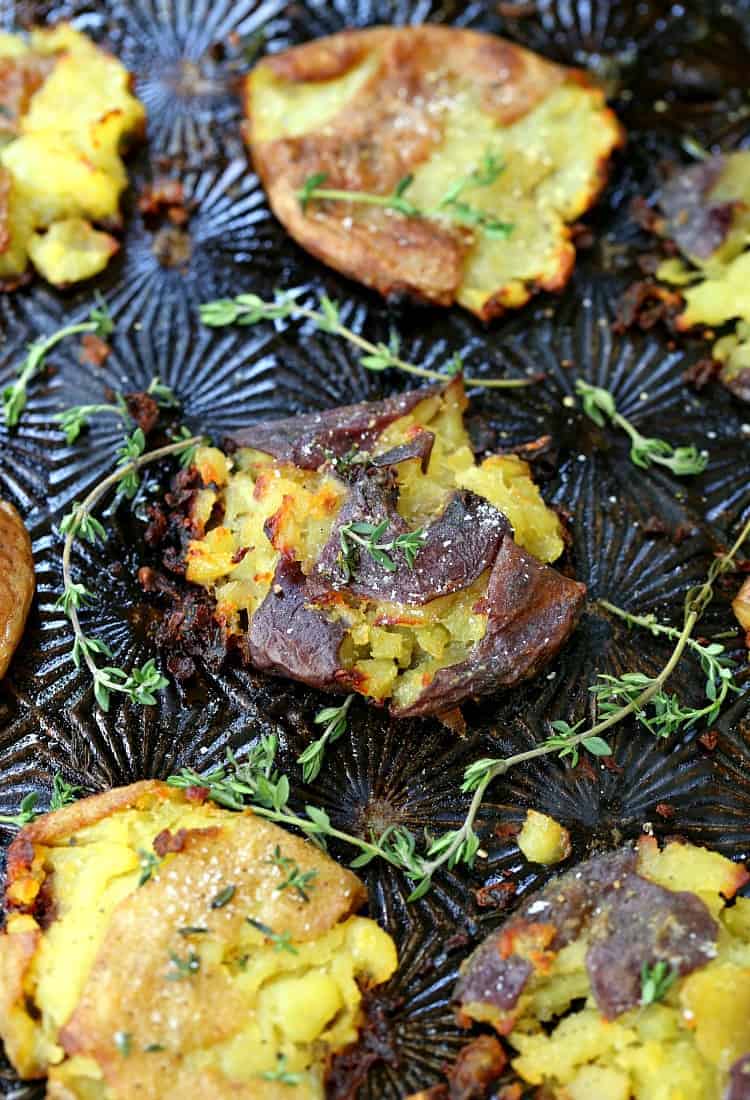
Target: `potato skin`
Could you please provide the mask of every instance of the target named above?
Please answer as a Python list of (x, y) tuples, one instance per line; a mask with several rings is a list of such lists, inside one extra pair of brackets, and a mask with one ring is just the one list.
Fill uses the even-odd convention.
[(7, 502), (0, 500), (0, 680), (5, 675), (14, 652), (21, 638), (35, 590), (34, 566), (30, 538), (16, 509)]

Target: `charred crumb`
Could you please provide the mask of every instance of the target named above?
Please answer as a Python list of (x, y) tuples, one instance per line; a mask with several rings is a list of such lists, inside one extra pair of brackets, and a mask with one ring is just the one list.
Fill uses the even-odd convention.
[(491, 883), (474, 891), (477, 904), (480, 908), (490, 908), (502, 910), (510, 907), (513, 903), (517, 888), (513, 881)]
[(189, 219), (193, 206), (185, 197), (184, 184), (178, 179), (160, 175), (150, 184), (145, 186), (138, 200), (138, 209), (143, 215), (145, 223), (151, 228), (155, 228), (165, 216), (174, 226), (184, 226)]
[(79, 354), (79, 361), (83, 364), (98, 367), (104, 363), (111, 353), (111, 348), (108, 343), (95, 333), (87, 333), (82, 336)]
[(654, 327), (657, 323), (662, 322), (671, 328), (683, 304), (682, 296), (678, 293), (669, 290), (650, 279), (644, 279), (631, 284), (624, 293), (617, 305), (615, 319), (611, 327), (615, 333), (622, 334), (632, 327), (637, 327), (645, 331)]
[(721, 373), (723, 366), (720, 362), (710, 357), (704, 357), (688, 368), (684, 371), (683, 376), (684, 381), (699, 392), (707, 385), (718, 377)]
[(143, 392), (137, 392), (124, 395), (128, 413), (139, 428), (147, 435), (155, 428), (159, 420), (160, 412), (158, 403), (150, 394)]
[(719, 732), (716, 728), (702, 733), (698, 738), (699, 743), (709, 752), (713, 752), (717, 747), (719, 736)]
[(371, 1069), (381, 1061), (396, 1069), (400, 1065), (400, 1059), (396, 1045), (397, 1027), (393, 1017), (403, 1003), (403, 998), (392, 996), (382, 990), (374, 989), (363, 992), (362, 1007), (364, 1018), (358, 1040), (332, 1058), (326, 1077), (326, 1097), (330, 1100), (355, 1100)]

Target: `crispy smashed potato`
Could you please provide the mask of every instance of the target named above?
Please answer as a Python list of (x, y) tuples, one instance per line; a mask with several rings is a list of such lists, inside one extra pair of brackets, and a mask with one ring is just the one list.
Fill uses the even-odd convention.
[(657, 232), (675, 242), (684, 257), (665, 260), (656, 272), (659, 278), (679, 288), (684, 300), (684, 308), (677, 320), (678, 328), (685, 330), (699, 325), (718, 326), (733, 321), (737, 322), (734, 331), (723, 335), (713, 346), (713, 357), (722, 364), (721, 381), (740, 398), (750, 402), (750, 151), (742, 151), (713, 157), (676, 174), (661, 191), (660, 204), (664, 217), (656, 225)]
[[(0, 1033), (12, 1063), (23, 1078), (48, 1077), (48, 1097), (63, 1100), (162, 1100), (166, 1096), (209, 1097), (213, 1100), (322, 1100), (327, 1058), (357, 1038), (362, 987), (386, 981), (398, 963), (393, 942), (373, 921), (353, 915), (367, 897), (361, 882), (318, 849), (249, 812), (233, 813), (155, 781), (145, 781), (78, 802), (23, 828), (9, 850), (7, 871), (7, 923), (0, 940)], [(288, 884), (295, 868), (301, 888)]]
[[(564, 548), (558, 516), (545, 505), (525, 463), (515, 455), (489, 457), (477, 465), (462, 421), (466, 400), (460, 379), (445, 388), (430, 387), (387, 400), (250, 427), (234, 435), (240, 449), (230, 457), (213, 448), (200, 448), (195, 461), (203, 485), (191, 500), (189, 518), (193, 533), (185, 554), (187, 580), (206, 588), (215, 599), (218, 620), (254, 666), (332, 691), (351, 690), (391, 704), (393, 714), (445, 713), (469, 696), (483, 694), (533, 675), (558, 649), (575, 625), (585, 589), (542, 564), (558, 557)], [(411, 555), (400, 546), (413, 537)]]
[(120, 245), (106, 229), (120, 225), (119, 199), (128, 181), (121, 154), (127, 142), (145, 127), (145, 109), (130, 91), (130, 76), (125, 67), (82, 34), (65, 24), (52, 29), (35, 29), (28, 40), (0, 32), (0, 282), (9, 287), (23, 279), (29, 261), (51, 284), (65, 285), (89, 278), (103, 270)]
[(0, 680), (5, 675), (14, 652), (21, 638), (35, 590), (34, 564), (29, 536), (19, 515), (11, 504), (0, 500)]
[[(608, 160), (623, 134), (601, 91), (589, 85), (583, 73), (563, 68), (502, 39), (465, 29), (426, 26), (347, 31), (264, 58), (249, 76), (246, 87), (247, 141), (273, 210), (293, 237), (322, 261), (386, 295), (404, 293), (447, 307), (456, 301), (485, 320), (525, 304), (535, 289), (558, 290), (566, 284), (576, 259), (569, 227), (595, 200), (605, 180)], [(418, 214), (347, 201), (314, 200), (302, 206), (298, 192), (315, 176), (323, 187), (385, 196), (398, 191)]]
[(732, 906), (727, 904), (750, 878), (744, 868), (713, 852), (673, 841), (660, 851), (654, 838), (642, 838), (638, 845), (595, 858), (551, 882), (480, 946), (464, 966), (455, 992), (464, 1018), (490, 1022), (517, 1053), (511, 1064), (524, 1083), (542, 1086), (539, 1093), (553, 1100), (747, 1100), (750, 1090), (750, 899), (739, 897)]

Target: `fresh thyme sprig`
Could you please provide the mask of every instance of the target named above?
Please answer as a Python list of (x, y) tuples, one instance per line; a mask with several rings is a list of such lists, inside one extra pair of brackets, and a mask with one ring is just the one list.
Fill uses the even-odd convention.
[(307, 805), (303, 814), (298, 814), (289, 807), (290, 788), (288, 778), (277, 771), (274, 764), (277, 746), (275, 736), (263, 736), (250, 751), (245, 761), (241, 764), (229, 750), (225, 765), (202, 775), (189, 768), (167, 778), (168, 785), (178, 788), (203, 788), (214, 802), (229, 809), (241, 810), (248, 806), (257, 815), (282, 825), (296, 828), (323, 849), (327, 839), (340, 841), (358, 849), (360, 854), (352, 861), (351, 867), (361, 868), (377, 858), (406, 873), (415, 885), (410, 898), (414, 900), (430, 889), (430, 882), (424, 880), (422, 873), (424, 859), (416, 852), (416, 840), (408, 830), (399, 826), (391, 826), (379, 837), (366, 838), (352, 835), (334, 827), (327, 812), (318, 807)]
[(278, 868), (286, 878), (274, 888), (280, 892), (289, 889), (295, 891), (298, 897), (305, 903), (309, 902), (309, 892), (315, 888), (318, 872), (314, 869), (303, 872), (292, 858), (283, 855), (280, 845), (276, 845), (272, 857), (264, 862)]
[(351, 693), (340, 706), (323, 708), (315, 716), (314, 720), (316, 724), (325, 724), (325, 728), (321, 737), (312, 742), (297, 759), (297, 763), (303, 766), (303, 778), (306, 783), (312, 782), (318, 775), (321, 769), (326, 747), (340, 738), (347, 729), (348, 717), (348, 711), (355, 696)]
[[(702, 720), (710, 724), (716, 720), (729, 694), (740, 690), (733, 678), (735, 667), (724, 646), (715, 641), (708, 643), (689, 637), (686, 646), (696, 654), (705, 677), (704, 694), (707, 701), (702, 707), (693, 707), (681, 703), (678, 697), (663, 690), (650, 699), (649, 710), (640, 709), (635, 713), (638, 719), (654, 736), (666, 738), (681, 727), (689, 728)], [(649, 678), (641, 673), (626, 673), (619, 677), (601, 675), (591, 689), (597, 700), (599, 712), (606, 715), (616, 709), (623, 701), (634, 700), (649, 682)], [(682, 633), (679, 629), (658, 622), (653, 614), (641, 615), (628, 612), (605, 600), (600, 600), (599, 605), (610, 613), (624, 620), (631, 626), (641, 627), (656, 636), (664, 636), (677, 641)]]
[[(311, 320), (319, 331), (341, 337), (363, 352), (360, 362), (367, 370), (378, 371), (393, 368), (415, 376), (433, 381), (444, 382), (457, 373), (461, 366), (456, 364), (456, 355), (452, 358), (445, 373), (418, 366), (401, 358), (398, 337), (394, 333), (389, 344), (375, 344), (354, 332), (341, 321), (339, 304), (324, 295), (320, 297), (320, 310), (315, 310), (303, 305), (296, 300), (297, 291), (276, 291), (274, 301), (266, 301), (254, 294), (241, 294), (231, 299), (220, 299), (202, 304), (200, 308), (201, 322), (210, 327), (222, 327), (233, 324), (252, 325), (265, 321), (294, 317)], [(536, 379), (486, 379), (464, 376), (465, 385), (487, 388), (522, 388), (535, 384)]]
[(38, 338), (28, 346), (26, 357), (17, 369), (17, 378), (2, 390), (3, 413), (6, 424), (9, 428), (16, 426), (27, 404), (27, 394), (29, 382), (44, 369), (47, 354), (59, 343), (67, 337), (81, 333), (92, 332), (102, 337), (111, 334), (115, 327), (104, 300), (99, 298), (98, 305), (91, 310), (87, 321), (65, 326), (47, 336)]
[(581, 398), (585, 414), (600, 427), (605, 427), (605, 416), (630, 437), (630, 456), (632, 463), (644, 469), (653, 464), (664, 466), (678, 476), (699, 474), (705, 470), (709, 458), (693, 445), (675, 447), (666, 441), (655, 437), (644, 437), (627, 418), (617, 411), (615, 400), (609, 391), (578, 379), (576, 383), (576, 391)]
[[(24, 797), (16, 814), (0, 814), (0, 824), (15, 826), (19, 828), (36, 820), (40, 813), (38, 807), (38, 796), (36, 792), (32, 792)], [(80, 788), (67, 782), (59, 772), (53, 776), (50, 806), (50, 812), (60, 809), (64, 806), (76, 801)]]
[(409, 570), (414, 567), (416, 556), (426, 540), (426, 534), (422, 528), (404, 533), (389, 541), (380, 541), (388, 526), (388, 520), (384, 519), (378, 524), (366, 522), (352, 522), (340, 525), (339, 534), (341, 551), (339, 561), (345, 575), (346, 581), (350, 579), (356, 566), (354, 558), (354, 546), (359, 546), (377, 563), (388, 572), (395, 572), (398, 567), (390, 552), (397, 550), (402, 551)]
[(61, 774), (56, 773), (53, 777), (50, 811), (54, 811), (74, 802), (77, 800), (81, 788), (76, 785), (68, 783)]
[(679, 972), (675, 969), (665, 960), (658, 960), (652, 967), (645, 961), (641, 969), (641, 989), (640, 1006), (644, 1007), (662, 1000), (679, 976)]
[[(748, 519), (730, 550), (714, 558), (704, 583), (690, 588), (685, 598), (682, 629), (671, 634), (673, 628), (665, 627), (663, 632), (675, 638), (675, 645), (667, 662), (656, 676), (643, 678), (637, 693), (630, 694), (616, 706), (607, 707), (605, 716), (586, 729), (580, 731), (581, 721), (573, 726), (561, 721), (552, 724), (557, 732), (534, 749), (506, 758), (487, 758), (477, 761), (466, 769), (463, 786), (463, 791), (473, 791), (474, 795), (464, 824), (459, 832), (465, 840), (481, 805), (484, 793), (492, 781), (518, 764), (555, 752), (563, 756), (574, 756), (575, 750), (593, 745), (589, 750), (595, 755), (602, 755), (605, 743), (600, 735), (632, 714), (651, 730), (654, 720), (644, 721), (648, 716), (647, 707), (652, 700), (659, 700), (664, 694), (663, 688), (690, 644), (694, 628), (714, 595), (714, 584), (720, 576), (734, 569), (738, 553), (750, 534), (750, 521)], [(602, 693), (596, 683), (591, 690), (601, 702)], [(654, 623), (649, 621), (647, 629), (654, 630)], [(716, 700), (710, 700), (712, 709)]]
[(413, 175), (405, 175), (390, 194), (382, 195), (376, 193), (324, 187), (329, 176), (323, 172), (310, 175), (296, 194), (303, 212), (307, 210), (312, 201), (338, 201), (380, 207), (398, 213), (405, 217), (422, 218), (446, 218), (459, 224), (479, 229), (488, 237), (494, 239), (507, 239), (513, 231), (514, 225), (501, 220), (463, 200), (461, 196), (470, 188), (481, 188), (489, 186), (497, 180), (504, 169), (503, 161), (490, 151), (485, 151), (480, 166), (453, 184), (443, 196), (434, 210), (422, 210), (406, 196), (414, 181)]
[(81, 503), (76, 502), (60, 523), (60, 531), (66, 536), (62, 553), (63, 591), (56, 604), (66, 615), (73, 627), (74, 637), (71, 659), (77, 668), (84, 662), (93, 677), (95, 699), (105, 713), (109, 708), (111, 693), (119, 693), (142, 705), (153, 705), (156, 701), (155, 694), (169, 683), (157, 668), (152, 658), (139, 667), (134, 667), (129, 672), (113, 665), (99, 667), (95, 658), (99, 654), (112, 661), (113, 653), (104, 642), (86, 635), (81, 626), (78, 613), (83, 604), (93, 599), (92, 593), (73, 580), (71, 562), (73, 545), (78, 538), (93, 543), (106, 540), (106, 529), (92, 513), (99, 502), (111, 489), (124, 486), (127, 494), (142, 467), (172, 455), (178, 455), (201, 442), (201, 437), (195, 436), (143, 453), (141, 445), (142, 432), (138, 428), (125, 444), (131, 456), (93, 488)]

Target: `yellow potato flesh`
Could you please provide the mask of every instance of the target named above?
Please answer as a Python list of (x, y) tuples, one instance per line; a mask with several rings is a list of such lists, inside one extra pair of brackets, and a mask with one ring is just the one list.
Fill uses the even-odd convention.
[(555, 864), (566, 858), (571, 852), (569, 832), (555, 820), (547, 815), (538, 812), (532, 809), (527, 812), (522, 829), (517, 839), (518, 846), (528, 860), (548, 865)]
[[(262, 1080), (262, 1074), (274, 1070), (282, 1056), (290, 1073), (301, 1073), (299, 1086), (288, 1093), (295, 1100), (323, 1100), (322, 1070), (327, 1054), (355, 1041), (360, 1022), (361, 982), (383, 982), (398, 964), (392, 941), (372, 920), (351, 916), (314, 939), (296, 943), (294, 953), (278, 950), (260, 931), (245, 922), (235, 943), (228, 945), (198, 935), (185, 942), (200, 956), (203, 970), (218, 966), (228, 977), (243, 1006), (235, 1031), (227, 1040), (205, 1047), (195, 1046), (185, 1052), (185, 1063), (192, 1068), (214, 1068), (238, 1083)], [(57, 907), (54, 921), (45, 930), (24, 985), (42, 1016), (29, 1035), (28, 1065), (51, 1065), (50, 1082), (66, 1083), (74, 1098), (103, 1100), (110, 1095), (96, 1060), (77, 1056), (67, 1060), (56, 1038), (77, 1004), (115, 910), (140, 888), (144, 853), (153, 853), (152, 841), (162, 830), (199, 829), (217, 825), (217, 810), (214, 806), (168, 802), (119, 812), (76, 832), (75, 842), (42, 849), (37, 857), (53, 880)], [(32, 917), (12, 914), (7, 928), (11, 936), (34, 923)], [(167, 854), (152, 873), (170, 875), (170, 862), (181, 857)], [(224, 833), (233, 829), (234, 815), (221, 812), (220, 824)]]
[[(84, 234), (79, 221), (118, 221), (120, 196), (128, 181), (121, 155), (125, 140), (142, 126), (146, 115), (141, 104), (129, 91), (129, 72), (114, 58), (100, 50), (83, 35), (64, 25), (49, 31), (34, 31), (30, 47), (39, 54), (59, 54), (54, 69), (31, 99), (28, 110), (21, 120), (21, 134), (0, 148), (0, 165), (10, 173), (14, 184), (9, 223), (11, 246), (0, 254), (0, 279), (22, 275), (29, 257), (48, 281), (60, 286), (88, 278), (102, 270), (114, 250), (112, 238), (89, 227)], [(13, 56), (11, 44), (0, 42), (0, 56)]]
[[(585, 962), (587, 942), (581, 938), (559, 951), (547, 973), (536, 972), (521, 997), (509, 1042), (518, 1053), (512, 1065), (526, 1082), (546, 1086), (545, 1094), (556, 1100), (722, 1100), (732, 1061), (750, 1050), (750, 900), (741, 897), (727, 909), (719, 891), (734, 895), (738, 867), (719, 854), (673, 842), (661, 850), (647, 846), (640, 848), (638, 873), (672, 890), (696, 892), (716, 916), (720, 926), (716, 959), (673, 985), (661, 1001), (605, 1021), (600, 1014), (591, 993)], [(585, 998), (584, 1008), (572, 1007)]]
[[(209, 529), (188, 544), (186, 579), (207, 588), (216, 597), (218, 613), (231, 633), (240, 632), (242, 622), (254, 613), (268, 593), (283, 544), (308, 575), (328, 538), (347, 491), (343, 483), (330, 474), (304, 471), (277, 463), (257, 452), (239, 450), (231, 471), (224, 454), (212, 448), (201, 448), (195, 460), (205, 484), (194, 507), (193, 517)], [(398, 465), (399, 511), (411, 528), (419, 527), (443, 509), (452, 491), (464, 487), (486, 498), (510, 519), (517, 542), (543, 561), (553, 561), (564, 549), (558, 516), (544, 504), (526, 463), (515, 456), (493, 456), (477, 466), (462, 419), (466, 400), (450, 388), (441, 395), (426, 399), (382, 431), (372, 451), (379, 455), (409, 440), (419, 428), (434, 432), (435, 440), (426, 475), (416, 459)], [(377, 700), (392, 698), (405, 707), (430, 683), (439, 669), (461, 663), (486, 632), (487, 615), (473, 609), (487, 589), (486, 574), (465, 590), (416, 606), (348, 599), (325, 610), (328, 618), (346, 623), (347, 633), (340, 654), (344, 666), (361, 673), (357, 690)], [(209, 519), (217, 502), (223, 505), (222, 523), (211, 526)], [(276, 547), (270, 543), (264, 528), (276, 516)]]

